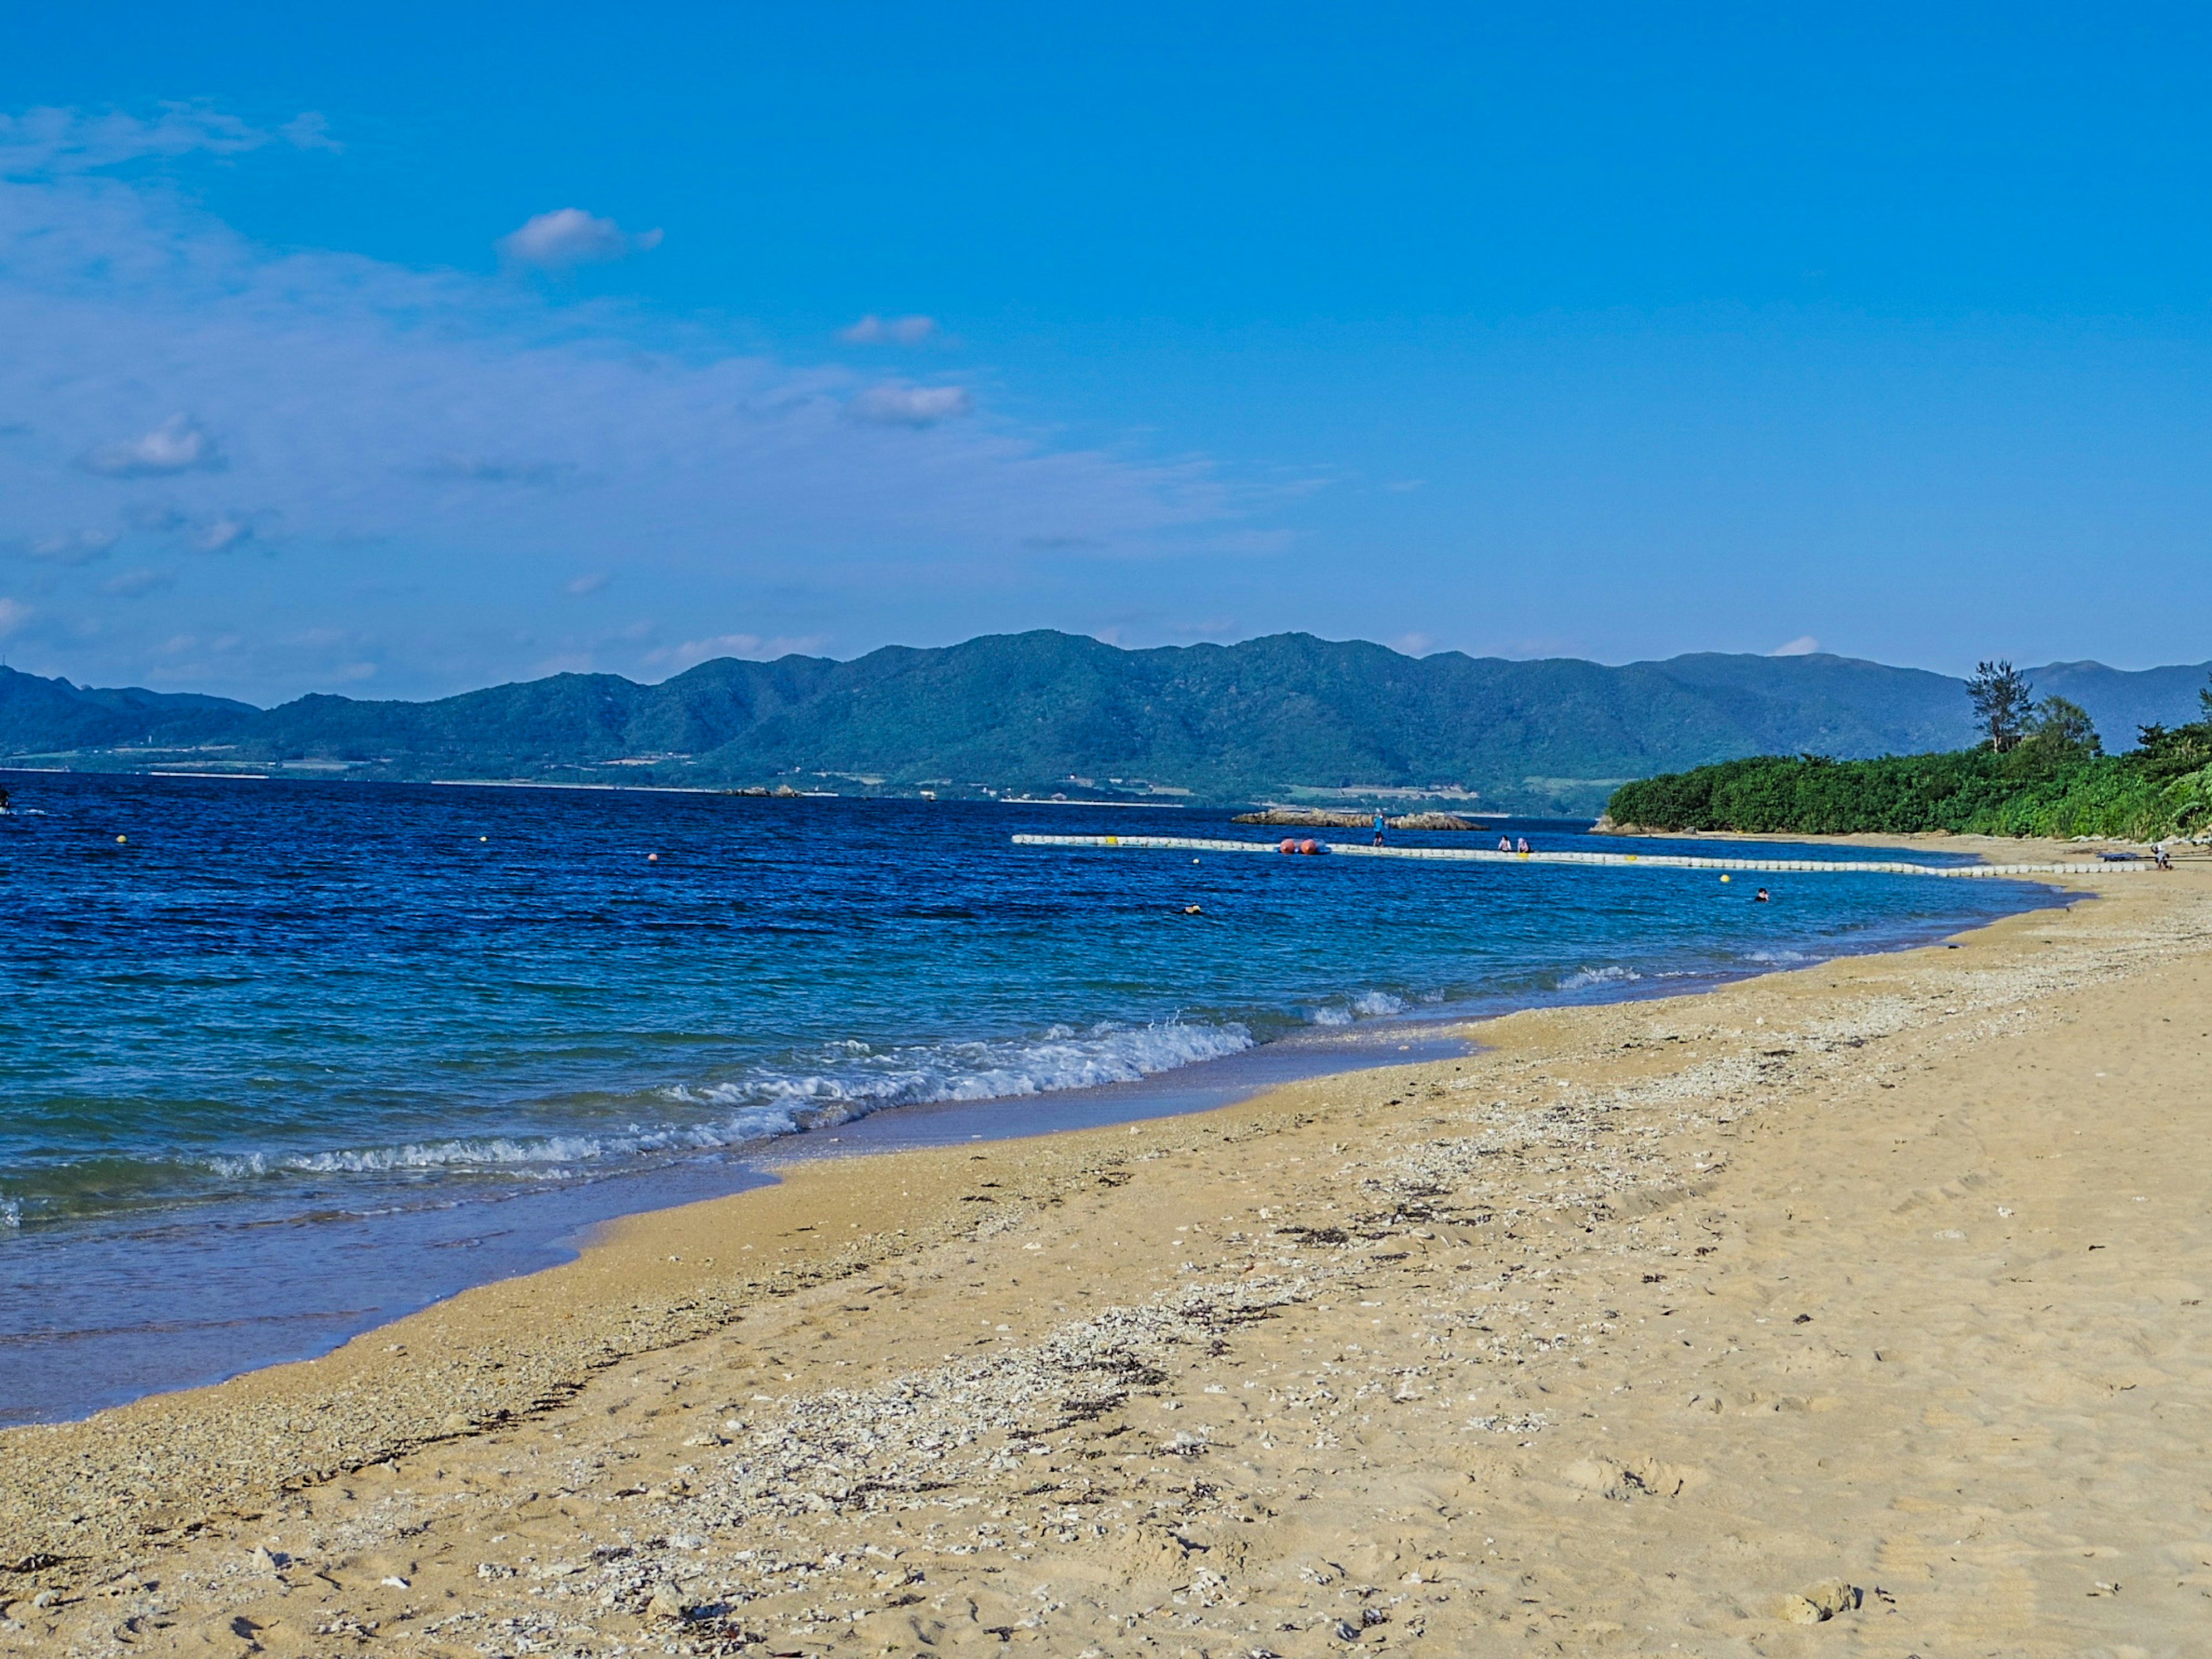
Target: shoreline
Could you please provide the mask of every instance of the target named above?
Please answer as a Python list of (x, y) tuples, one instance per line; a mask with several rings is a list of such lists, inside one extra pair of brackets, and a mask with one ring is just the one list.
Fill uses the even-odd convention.
[[(1516, 1283), (1534, 1286), (1594, 1249), (1670, 1255), (1660, 1282), (1743, 1243), (1727, 1215), (1725, 1172), (1751, 1152), (1821, 1127), (1820, 1099), (1840, 1091), (1881, 1102), (1944, 1060), (1947, 1045), (1991, 1048), (1983, 1027), (2075, 1017), (2057, 1010), (2128, 977), (2187, 967), (2202, 950), (2203, 871), (2098, 892), (2107, 902), (2013, 915), (1956, 941), (1758, 975), (1695, 995), (1526, 1011), (1480, 1026), (1481, 1054), (1296, 1084), (1188, 1118), (783, 1167), (783, 1185), (612, 1223), (573, 1263), (465, 1292), (319, 1358), (154, 1398), (79, 1423), (0, 1433), (0, 1529), (14, 1570), (0, 1576), (0, 1604), (25, 1634), (96, 1650), (91, 1624), (143, 1600), (173, 1625), (198, 1617), (248, 1620), (306, 1597), (398, 1628), (428, 1619), (356, 1564), (394, 1548), (465, 1609), (539, 1612), (520, 1600), (525, 1581), (483, 1574), (478, 1559), (441, 1578), (428, 1545), (369, 1545), (380, 1516), (464, 1526), (463, 1490), (489, 1502), (504, 1489), (493, 1470), (568, 1470), (544, 1525), (539, 1565), (633, 1520), (720, 1505), (699, 1550), (628, 1546), (592, 1572), (612, 1593), (584, 1620), (599, 1639), (714, 1635), (706, 1619), (679, 1620), (653, 1598), (707, 1606), (705, 1579), (726, 1581), (731, 1617), (825, 1652), (864, 1626), (931, 1646), (857, 1587), (840, 1595), (875, 1610), (836, 1629), (784, 1605), (723, 1544), (773, 1535), (779, 1549), (818, 1523), (879, 1532), (944, 1508), (895, 1469), (868, 1477), (890, 1506), (819, 1491), (812, 1474), (793, 1467), (741, 1502), (722, 1502), (770, 1446), (894, 1385), (956, 1401), (989, 1452), (954, 1487), (1021, 1508), (998, 1463), (1046, 1456), (1061, 1470), (1063, 1443), (1136, 1431), (1154, 1492), (1151, 1520), (1053, 1528), (985, 1553), (1000, 1574), (1056, 1558), (1063, 1574), (1109, 1559), (1122, 1581), (1165, 1585), (1152, 1612), (1212, 1624), (1234, 1599), (1328, 1601), (1314, 1579), (1266, 1575), (1252, 1543), (1291, 1511), (1227, 1518), (1187, 1472), (1205, 1458), (1209, 1486), (1267, 1476), (1261, 1443), (1279, 1431), (1231, 1412), (1235, 1389), (1192, 1381), (1191, 1366), (1210, 1347), (1227, 1357), (1223, 1382), (1282, 1390), (1273, 1365), (1246, 1352), (1279, 1325), (1321, 1332), (1330, 1364), (1371, 1370), (1358, 1356), (1395, 1342), (1410, 1423), (1437, 1385), (1419, 1379), (1436, 1366), (1480, 1361), (1500, 1376), (1472, 1434), (1506, 1462), (1542, 1456), (1565, 1428), (1541, 1395), (1565, 1396), (1632, 1334), (1619, 1315), (1567, 1331), (1568, 1348), (1497, 1303)], [(1107, 1340), (1115, 1310), (1157, 1381), (1098, 1394), (1091, 1415), (1042, 1407), (1052, 1389), (1074, 1387), (1066, 1376), (1000, 1422), (993, 1389), (1042, 1355)], [(1464, 1305), (1483, 1310), (1481, 1338), (1442, 1352), (1414, 1330), (1346, 1340), (1371, 1323), (1350, 1286), (1373, 1290), (1394, 1310), (1414, 1288), (1407, 1275), (1474, 1269)], [(1598, 1514), (1653, 1497), (1670, 1479), (1664, 1458), (1582, 1458), (1562, 1487), (1601, 1501)], [(925, 1614), (944, 1625), (945, 1585), (986, 1567), (969, 1542), (929, 1554)], [(1450, 1544), (1427, 1583), (1477, 1596), (1490, 1543)], [(583, 1442), (642, 1460), (636, 1497), (586, 1468)], [(1346, 1447), (1347, 1394), (1310, 1384), (1302, 1408)], [(1537, 1186), (1518, 1198), (1470, 1204), (1468, 1183), (1509, 1164)], [(1393, 1468), (1393, 1442), (1360, 1431), (1351, 1450), (1322, 1460)], [(246, 1558), (268, 1527), (262, 1553), (304, 1553), (315, 1574), (264, 1567)], [(1403, 1565), (1384, 1582), (1401, 1637), (1413, 1635)], [(433, 1465), (454, 1502), (423, 1509)], [(1769, 1059), (1763, 1024), (1790, 1038), (1786, 1059)], [(1696, 1469), (1666, 1495), (1670, 1503), (1708, 1482)], [(1204, 1286), (1217, 1313), (1200, 1317), (1190, 1297)], [(1206, 1429), (1178, 1449), (1173, 1423)], [(1437, 1637), (1456, 1615), (1420, 1614)]]
[[(409, 1211), (412, 1222), (387, 1214), (384, 1230), (412, 1228), (421, 1237), (383, 1236), (372, 1247), (380, 1262), (387, 1251), (427, 1253), (413, 1285), (380, 1306), (264, 1310), (256, 1328), (318, 1334), (288, 1350), (270, 1344), (229, 1363), (141, 1371), (127, 1394), (0, 1421), (0, 1436), (18, 1428), (58, 1426), (157, 1396), (191, 1393), (281, 1366), (311, 1361), (474, 1289), (557, 1268), (571, 1261), (609, 1226), (628, 1218), (741, 1194), (773, 1183), (790, 1163), (970, 1141), (1028, 1140), (1094, 1127), (1188, 1115), (1231, 1107), (1289, 1084), (1407, 1062), (1402, 1056), (1436, 1058), (1460, 1054), (1470, 1026), (1520, 1012), (1642, 1001), (1703, 993), (1776, 971), (1771, 961), (1670, 976), (1602, 969), (1585, 983), (1509, 991), (1343, 1026), (1299, 1030), (1227, 1055), (1186, 1063), (1134, 1081), (979, 1099), (915, 1102), (793, 1130), (709, 1156), (679, 1158), (643, 1167), (605, 1170), (539, 1190), (521, 1189)], [(1921, 921), (1792, 964), (1906, 951), (1953, 932), (1954, 922)], [(104, 1343), (73, 1358), (77, 1370), (147, 1365), (137, 1349), (116, 1347), (118, 1331), (97, 1333)], [(477, 1214), (496, 1216), (498, 1249), (477, 1255)], [(1008, 1110), (1023, 1114), (1018, 1128), (991, 1121)], [(481, 1268), (457, 1277), (454, 1267), (482, 1260)], [(452, 1247), (456, 1221), (465, 1255)]]

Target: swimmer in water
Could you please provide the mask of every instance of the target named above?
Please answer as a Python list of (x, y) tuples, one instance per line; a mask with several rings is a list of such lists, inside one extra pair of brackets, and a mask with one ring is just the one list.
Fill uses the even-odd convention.
[(1761, 887), (1757, 890), (1754, 900), (1755, 902), (1768, 902), (1771, 901), (1767, 889)]

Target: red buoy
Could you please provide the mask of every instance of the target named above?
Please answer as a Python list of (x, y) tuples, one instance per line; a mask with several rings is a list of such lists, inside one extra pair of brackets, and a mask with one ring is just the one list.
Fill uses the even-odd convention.
[(1292, 838), (1285, 838), (1280, 843), (1279, 851), (1285, 854), (1291, 854), (1297, 851), (1297, 842)]
[(1318, 844), (1315, 840), (1309, 838), (1301, 842), (1298, 849), (1301, 854), (1307, 855), (1315, 855), (1320, 851)]

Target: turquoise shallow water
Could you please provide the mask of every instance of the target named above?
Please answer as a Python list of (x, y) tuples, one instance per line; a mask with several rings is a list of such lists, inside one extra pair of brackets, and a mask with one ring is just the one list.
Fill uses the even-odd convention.
[[(0, 820), (9, 933), (0, 965), (0, 1422), (52, 1416), (313, 1349), (471, 1281), (542, 1262), (580, 1221), (742, 1183), (765, 1144), (896, 1108), (967, 1102), (959, 1133), (1003, 1133), (1199, 1103), (1337, 1051), (1396, 1053), (1393, 1035), (1465, 1010), (1673, 990), (1840, 952), (1884, 948), (2051, 899), (2035, 886), (1847, 875), (1773, 878), (1774, 903), (1695, 873), (1079, 852), (1010, 846), (1016, 831), (1248, 834), (1203, 812), (9, 774), (18, 811)], [(1598, 845), (1566, 825), (1514, 826), (1548, 847)]]

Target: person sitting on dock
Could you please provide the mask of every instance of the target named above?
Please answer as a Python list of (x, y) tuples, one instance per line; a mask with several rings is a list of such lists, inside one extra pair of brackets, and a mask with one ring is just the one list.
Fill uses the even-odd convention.
[(1510, 839), (1504, 836), (1501, 836), (1497, 850), (1502, 853), (1510, 853), (1513, 849)]
[(1524, 836), (1518, 838), (1515, 849), (1517, 853), (1525, 855), (1533, 851), (1528, 838)]

